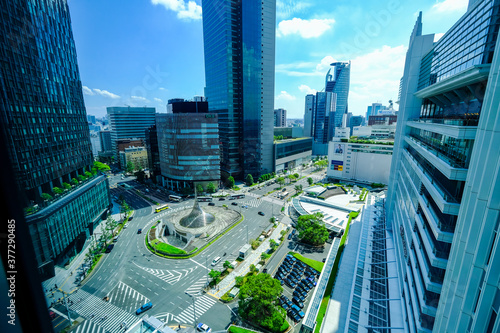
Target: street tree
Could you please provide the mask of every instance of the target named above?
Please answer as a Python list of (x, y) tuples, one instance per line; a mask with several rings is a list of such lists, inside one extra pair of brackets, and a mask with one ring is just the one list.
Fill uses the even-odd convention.
[(323, 215), (320, 213), (315, 213), (317, 214), (303, 215), (298, 218), (297, 226), (298, 236), (299, 240), (305, 243), (310, 244), (315, 246), (322, 245), (328, 240), (329, 233), (322, 220)]
[(276, 180), (277, 183), (282, 186), (283, 185), (285, 184), (285, 178), (283, 177), (278, 177)]
[(226, 270), (227, 269), (233, 268), (230, 262), (226, 260), (223, 264), (223, 266)]
[(254, 181), (253, 176), (251, 174), (247, 174), (246, 179), (246, 185), (249, 186), (253, 185)]
[(219, 282), (220, 277), (221, 273), (220, 271), (214, 270), (213, 269), (208, 273), (209, 277), (213, 280), (215, 284), (218, 284)]
[(197, 192), (200, 193), (204, 192), (203, 186), (201, 184), (197, 184), (196, 187)]
[(307, 180), (308, 184), (311, 186), (314, 182), (313, 178), (312, 177), (308, 177)]
[(285, 310), (278, 306), (277, 301), (283, 290), (278, 280), (274, 279), (268, 274), (260, 274), (248, 277), (247, 282), (240, 288), (239, 299), (239, 313), (243, 318), (267, 329), (273, 332), (281, 332), (286, 316)]
[(227, 186), (232, 189), (235, 185), (235, 181), (233, 177), (231, 176), (228, 177)]
[(207, 192), (210, 193), (215, 193), (216, 191), (216, 187), (214, 183), (212, 182), (210, 182), (207, 186)]
[(128, 174), (132, 174), (135, 169), (135, 166), (133, 162), (132, 161), (128, 161), (126, 165), (126, 171)]
[(296, 185), (295, 188), (296, 193), (298, 193), (302, 191), (303, 187), (302, 185)]

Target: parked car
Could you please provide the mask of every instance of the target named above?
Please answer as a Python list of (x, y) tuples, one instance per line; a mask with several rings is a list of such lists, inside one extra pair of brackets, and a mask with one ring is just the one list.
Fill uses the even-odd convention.
[(323, 258), (322, 261), (324, 264), (326, 262), (326, 258)]
[(153, 306), (151, 302), (149, 302), (143, 305), (139, 308), (136, 311), (136, 315), (140, 315), (139, 314), (144, 312), (148, 310)]
[(129, 220), (130, 222), (133, 218), (133, 217), (134, 216), (129, 217), (128, 221)]
[(199, 323), (197, 326), (197, 330), (201, 332), (209, 333), (211, 332), (211, 328), (206, 325), (207, 324)]
[(237, 202), (232, 202), (231, 204), (235, 206), (239, 205), (238, 204)]
[(293, 293), (293, 296), (298, 298), (300, 301), (304, 302), (305, 298), (299, 291), (295, 290)]
[(105, 251), (105, 253), (110, 253), (113, 248), (114, 248), (114, 244), (110, 244), (110, 246), (109, 244)]
[(291, 240), (293, 235), (290, 233), (287, 238), (289, 240)]
[(285, 281), (286, 284), (292, 288), (295, 288), (296, 286), (296, 280), (295, 283), (292, 279), (288, 278)]
[(225, 198), (221, 197), (220, 199), (219, 197), (219, 201), (225, 201)]
[(302, 309), (304, 306), (303, 304), (298, 297), (294, 296), (292, 299), (292, 300), (298, 307)]
[(293, 229), (292, 231), (292, 235), (295, 235), (296, 233), (296, 229)]
[(209, 202), (208, 205), (211, 206), (215, 206), (215, 203), (211, 202)]

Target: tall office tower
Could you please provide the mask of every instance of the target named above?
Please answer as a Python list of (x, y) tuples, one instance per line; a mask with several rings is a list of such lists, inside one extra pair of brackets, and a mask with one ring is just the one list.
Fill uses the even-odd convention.
[(403, 299), (406, 328), (409, 332), (492, 332), (500, 329), (497, 315), (500, 303), (498, 284), (500, 278), (497, 239), (499, 216), (498, 176), (499, 150), (494, 141), (498, 142), (498, 95), (496, 90), (498, 78), (498, 49), (493, 62), (500, 17), (500, 0), (482, 0), (470, 5), (468, 10), (438, 42), (433, 43), (434, 35), (422, 35), (422, 19), (420, 14), (411, 37), (404, 70), (393, 158), (386, 206), (388, 226), (394, 229), (396, 256)]
[(210, 112), (218, 113), (220, 136), (222, 145), (221, 170), (231, 175), (242, 178), (249, 174), (256, 176), (273, 171), (273, 121), (274, 99), (275, 39), (276, 0), (247, 1), (235, 0), (204, 0), (202, 4), (206, 85), (205, 92)]
[(111, 132), (108, 130), (103, 130), (99, 132), (99, 136), (101, 148), (102, 153), (103, 152), (107, 152), (112, 151), (111, 136)]
[(348, 62), (337, 62), (330, 64), (331, 68), (327, 72), (325, 83), (325, 92), (332, 92), (337, 95), (336, 100), (335, 116), (329, 119), (329, 127), (333, 129), (329, 141), (334, 135), (334, 127), (342, 127), (342, 119), (344, 114), (348, 113), (348, 98), (350, 82), (350, 61)]
[(145, 130), (154, 125), (155, 125), (155, 107), (132, 107), (107, 107), (107, 114), (109, 118), (111, 134), (111, 141), (113, 153), (114, 153), (115, 161), (118, 161), (119, 156), (118, 147), (118, 142), (125, 139), (141, 139), (145, 142)]
[(280, 108), (274, 110), (274, 127), (286, 127), (287, 116), (286, 115), (287, 111), (284, 109)]
[(304, 125), (304, 137), (311, 137), (312, 135), (312, 121), (315, 103), (315, 95), (310, 94), (306, 96), (305, 101)]
[[(328, 155), (328, 143), (335, 134), (335, 128), (331, 126), (332, 124), (331, 119), (335, 117), (336, 101), (336, 94), (331, 92), (317, 92), (314, 101), (314, 105), (312, 119), (313, 155)], [(340, 124), (341, 127), (342, 122)]]
[[(207, 102), (196, 102), (177, 100), (169, 100), (168, 113), (156, 115), (159, 161), (163, 185), (168, 188), (178, 191), (186, 187), (194, 188), (197, 183), (207, 185), (210, 181), (218, 187), (220, 179), (220, 152), (217, 114), (208, 113)], [(195, 107), (195, 103), (199, 103), (198, 107)]]
[(1, 125), (7, 135), (9, 156), (14, 169), (14, 175), (24, 197), (23, 204), (41, 275), (46, 278), (54, 275), (54, 263), (65, 263), (83, 244), (110, 204), (107, 179), (104, 175), (90, 173), (93, 161), (89, 131), (71, 26), (69, 10), (66, 0), (45, 0), (35, 1), (3, 1), (0, 19), (0, 93)]

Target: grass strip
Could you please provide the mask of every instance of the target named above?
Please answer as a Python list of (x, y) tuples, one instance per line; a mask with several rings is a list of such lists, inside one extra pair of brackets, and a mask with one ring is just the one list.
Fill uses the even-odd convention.
[(359, 212), (350, 212), (348, 222), (344, 233), (341, 239), (339, 247), (331, 273), (320, 305), (316, 319), (317, 323), (315, 327), (314, 333), (319, 333), (322, 325), (323, 320), (325, 316), (332, 290), (333, 290), (337, 274), (341, 256), (343, 251), (348, 234), (350, 226), (351, 221), (356, 218), (359, 214)]
[(289, 254), (293, 255), (295, 258), (303, 262), (319, 272), (321, 272), (324, 266), (324, 263), (322, 262), (307, 258), (298, 253), (290, 251)]
[[(155, 253), (157, 255), (165, 258), (172, 259), (187, 259), (191, 258), (195, 256), (201, 252), (228, 232), (239, 224), (244, 220), (244, 216), (242, 216), (240, 220), (234, 224), (229, 228), (207, 244), (197, 251), (185, 256), (172, 256), (164, 255), (159, 253)], [(154, 253), (154, 249), (153, 249), (148, 240), (148, 238), (146, 235), (145, 239), (145, 243), (147, 247), (150, 251)]]

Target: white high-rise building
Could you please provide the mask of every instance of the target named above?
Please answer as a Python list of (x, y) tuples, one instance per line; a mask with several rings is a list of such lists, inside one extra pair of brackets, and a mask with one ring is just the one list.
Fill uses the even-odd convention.
[(500, 257), (498, 235), (500, 216), (500, 148), (499, 90), (500, 50), (496, 42), (500, 5), (500, 0), (479, 0), (470, 3), (468, 10), (438, 42), (434, 43), (434, 35), (422, 35), (422, 21), (420, 15), (410, 40), (402, 83), (396, 134), (386, 207), (387, 227), (393, 230), (399, 284), (402, 297), (405, 332), (499, 332), (500, 328), (498, 313), (500, 306)]

